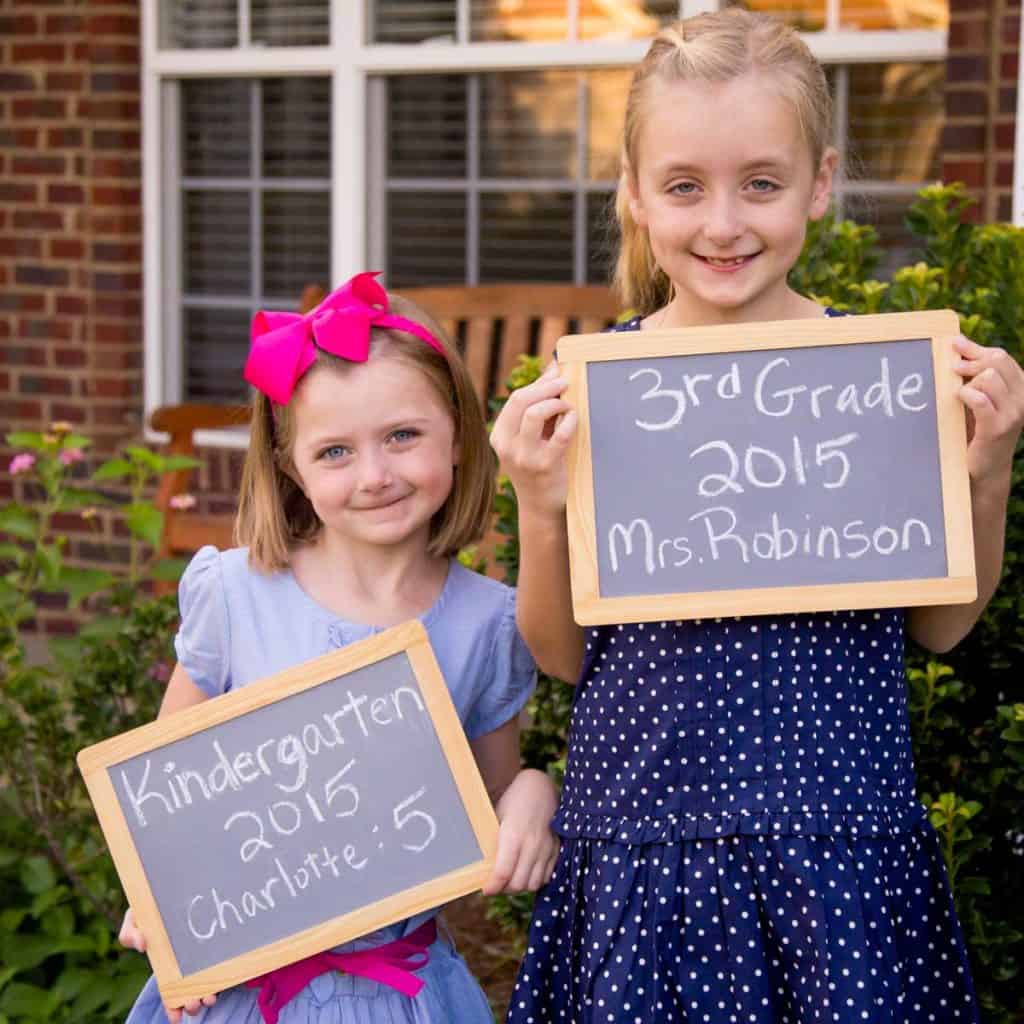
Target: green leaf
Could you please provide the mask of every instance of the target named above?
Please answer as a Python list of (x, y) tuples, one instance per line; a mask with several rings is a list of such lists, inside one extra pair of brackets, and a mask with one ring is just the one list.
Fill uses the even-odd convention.
[(202, 465), (201, 460), (188, 456), (177, 455), (163, 456), (155, 456), (158, 461), (158, 468), (160, 472), (169, 472), (187, 469), (197, 468)]
[(0, 1009), (14, 1018), (25, 1017), (32, 1019), (47, 1020), (58, 1003), (56, 998), (49, 990), (20, 982), (13, 982), (0, 996)]
[(20, 876), (22, 884), (29, 893), (36, 895), (41, 893), (57, 884), (57, 879), (50, 861), (41, 856), (34, 856), (26, 859), (22, 866)]
[(159, 581), (178, 582), (188, 563), (183, 559), (162, 559), (155, 562), (149, 572), (149, 578)]
[(58, 580), (59, 587), (68, 593), (70, 603), (72, 607), (76, 607), (85, 598), (112, 585), (117, 580), (114, 575), (103, 570), (87, 569), (65, 565), (61, 568)]
[(0, 532), (26, 540), (35, 540), (38, 527), (37, 516), (27, 508), (16, 503), (11, 503), (0, 508)]
[(86, 436), (74, 434), (68, 434), (62, 438), (61, 445), (62, 449), (84, 449), (92, 446), (92, 440)]
[(100, 492), (74, 488), (64, 488), (58, 506), (59, 510), (64, 511), (99, 505), (107, 505), (111, 503), (110, 499)]
[(43, 435), (38, 432), (15, 432), (5, 435), (6, 444), (10, 447), (15, 448), (27, 448), (34, 451), (45, 451), (47, 446), (43, 439)]
[(143, 466), (152, 472), (156, 473), (160, 473), (160, 457), (149, 449), (141, 446), (128, 446), (125, 450), (126, 454), (136, 463)]
[(93, 474), (92, 479), (96, 481), (118, 479), (132, 475), (133, 471), (133, 466), (128, 460), (121, 458), (115, 458), (106, 462), (99, 466)]
[(115, 987), (113, 981), (107, 977), (99, 976), (92, 979), (85, 987), (73, 1005), (71, 1013), (73, 1020), (88, 1020), (93, 1013), (112, 998), (115, 992)]
[(79, 636), (84, 639), (96, 639), (101, 640), (113, 638), (118, 635), (124, 626), (124, 620), (118, 616), (100, 616), (87, 623), (80, 631)]
[(130, 504), (125, 507), (125, 517), (127, 525), (132, 534), (144, 540), (154, 547), (158, 546), (163, 528), (164, 517), (162, 512), (149, 504), (140, 502)]
[(4, 542), (0, 544), (0, 560), (9, 561), (19, 564), (26, 557), (28, 553), (26, 549), (12, 542)]
[(62, 565), (62, 557), (60, 549), (55, 545), (40, 544), (36, 549), (36, 553), (43, 575), (44, 585), (48, 587), (56, 583), (60, 576)]
[(68, 1002), (78, 996), (85, 986), (89, 983), (93, 976), (92, 972), (81, 968), (69, 967), (62, 971), (58, 978), (53, 990), (61, 1002)]

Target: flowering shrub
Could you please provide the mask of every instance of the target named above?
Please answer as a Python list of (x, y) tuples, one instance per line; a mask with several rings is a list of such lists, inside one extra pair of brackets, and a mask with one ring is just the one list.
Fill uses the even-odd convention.
[[(176, 577), (181, 565), (152, 558), (162, 527), (162, 516), (142, 495), (160, 474), (195, 463), (180, 457), (164, 458), (141, 448), (129, 448), (121, 457), (104, 462), (92, 475), (89, 490), (76, 485), (90, 442), (59, 422), (49, 432), (8, 434), (7, 444), (20, 449), (6, 469), (37, 496), (31, 504), (9, 502), (0, 511), (0, 665), (0, 843), (0, 1023), (121, 1021), (149, 971), (146, 959), (116, 948), (114, 939), (123, 908), (120, 889), (74, 761), (80, 748), (153, 718), (174, 658), (170, 643), (176, 612), (174, 597), (153, 598), (146, 592), (149, 579)], [(75, 512), (88, 522), (97, 518), (101, 506), (122, 517), (129, 533), (129, 561), (122, 572), (76, 568), (66, 562), (67, 538), (52, 531), (56, 516)], [(77, 637), (53, 641), (50, 663), (34, 665), (27, 656), (22, 629), (34, 617), (39, 593), (64, 593), (73, 607), (87, 600), (93, 614)], [(119, 502), (98, 488), (123, 480), (128, 498)]]

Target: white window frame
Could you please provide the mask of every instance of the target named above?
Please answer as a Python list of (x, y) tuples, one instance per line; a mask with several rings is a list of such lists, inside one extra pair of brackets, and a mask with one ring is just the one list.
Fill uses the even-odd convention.
[[(370, 247), (367, 235), (367, 165), (371, 155), (367, 121), (367, 85), (369, 76), (457, 72), (461, 73), (555, 68), (580, 69), (635, 66), (647, 49), (648, 40), (469, 43), (469, 0), (458, 0), (457, 41), (407, 45), (367, 43), (371, 0), (329, 0), (329, 44), (315, 47), (250, 47), (192, 50), (159, 48), (159, 0), (141, 0), (142, 72), (141, 89), (144, 335), (144, 411), (146, 419), (159, 406), (182, 401), (181, 344), (166, 341), (181, 336), (179, 318), (181, 270), (170, 257), (180, 221), (176, 188), (166, 182), (167, 168), (175, 168), (181, 155), (166, 148), (177, 110), (163, 85), (184, 78), (314, 75), (331, 77), (332, 131), (330, 253), (332, 282), (362, 270)], [(826, 29), (803, 35), (813, 54), (824, 64), (837, 64), (944, 60), (947, 52), (946, 32), (939, 30), (841, 30), (839, 26), (839, 0), (828, 0)], [(237, 431), (211, 431), (198, 434), (197, 443), (244, 448), (246, 435)], [(681, 17), (717, 8), (719, 0), (680, 0)], [(163, 436), (147, 431), (150, 440), (159, 441)], [(248, 10), (248, 0), (240, 0), (243, 13)]]

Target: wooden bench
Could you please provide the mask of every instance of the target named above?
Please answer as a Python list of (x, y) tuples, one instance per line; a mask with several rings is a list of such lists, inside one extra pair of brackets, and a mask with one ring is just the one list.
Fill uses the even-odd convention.
[[(403, 289), (401, 293), (416, 302), (435, 317), (457, 345), (466, 362), (486, 412), (491, 399), (504, 392), (505, 383), (522, 355), (537, 355), (546, 363), (552, 357), (557, 339), (566, 334), (599, 331), (614, 320), (619, 309), (609, 289), (603, 287), (550, 284), (497, 284), (471, 287), (449, 286)], [(162, 557), (187, 556), (206, 543), (223, 549), (232, 545), (233, 516), (204, 514), (171, 507), (171, 497), (193, 491), (194, 471), (184, 470), (165, 475), (154, 501), (164, 514), (164, 528), (159, 553)], [(248, 406), (185, 405), (160, 407), (150, 416), (150, 427), (170, 435), (166, 453), (196, 456), (195, 431), (243, 426), (248, 420)], [(303, 313), (314, 307), (324, 295), (323, 290), (311, 284), (304, 292), (299, 308)]]

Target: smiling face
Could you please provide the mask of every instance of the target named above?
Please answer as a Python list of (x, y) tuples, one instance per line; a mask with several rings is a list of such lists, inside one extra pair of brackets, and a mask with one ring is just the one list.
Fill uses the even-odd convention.
[(390, 546), (408, 542), (428, 544), (431, 521), (450, 495), (459, 453), (452, 416), (428, 376), (401, 358), (374, 354), (368, 362), (318, 368), (304, 378), (293, 397), (294, 429), (291, 472), (309, 499), (329, 539), (357, 545)]
[(627, 178), (630, 212), (639, 226), (647, 231), (653, 255), (674, 285), (675, 294), (664, 322), (676, 325), (777, 319), (805, 315), (806, 302), (788, 287), (787, 275), (801, 253), (808, 219), (818, 219), (827, 211), (836, 156), (830, 149), (816, 167), (795, 109), (770, 76), (750, 73), (722, 82), (655, 83), (648, 97), (637, 142), (636, 164)]

